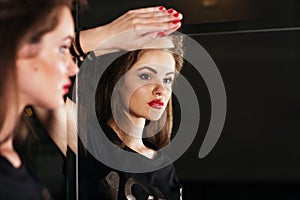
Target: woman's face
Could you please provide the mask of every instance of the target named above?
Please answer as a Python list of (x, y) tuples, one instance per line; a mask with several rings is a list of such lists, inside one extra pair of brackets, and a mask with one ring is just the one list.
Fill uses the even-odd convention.
[(26, 44), (22, 46), (18, 54), (17, 67), (19, 94), (19, 101), (22, 106), (31, 105), (43, 107), (49, 109), (53, 109), (63, 105), (64, 103), (63, 96), (68, 93), (68, 89), (71, 85), (70, 76), (74, 76), (78, 72), (78, 68), (72, 59), (69, 49), (71, 46), (74, 35), (74, 23), (69, 8), (63, 6), (58, 16), (58, 24), (54, 30), (47, 33), (42, 37), (40, 42), (36, 44)]
[(150, 120), (158, 120), (162, 115), (172, 94), (172, 85), (175, 73), (175, 61), (173, 55), (165, 51), (159, 50), (150, 50), (144, 54), (132, 67), (124, 76), (124, 84), (120, 87), (120, 91), (122, 98), (123, 104), (129, 111), (131, 118), (144, 118)]

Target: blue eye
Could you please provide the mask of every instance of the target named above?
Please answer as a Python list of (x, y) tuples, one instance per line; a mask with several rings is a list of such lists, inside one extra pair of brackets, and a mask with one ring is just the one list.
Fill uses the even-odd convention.
[(166, 78), (162, 80), (164, 81), (162, 82), (169, 84), (171, 84), (173, 80), (172, 78)]
[(151, 78), (152, 77), (148, 74), (141, 74), (139, 77), (144, 80), (150, 80)]

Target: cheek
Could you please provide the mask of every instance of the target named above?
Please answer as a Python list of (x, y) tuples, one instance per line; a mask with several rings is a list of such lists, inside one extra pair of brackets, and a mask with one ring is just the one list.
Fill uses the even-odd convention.
[(140, 88), (139, 88), (132, 93), (131, 96), (128, 96), (128, 101), (129, 99), (130, 106), (135, 106), (136, 108), (136, 106), (145, 104), (147, 101), (147, 97), (148, 93), (146, 88), (142, 87)]
[(54, 76), (57, 75), (61, 74), (65, 74), (66, 72), (66, 67), (64, 63), (60, 60), (56, 58), (57, 59), (53, 58), (53, 59), (50, 57), (43, 57), (43, 67), (41, 67), (41, 69), (50, 75), (50, 74)]
[(165, 105), (165, 109), (167, 106), (167, 101), (168, 103), (172, 95), (172, 90), (171, 90), (167, 92), (166, 91), (165, 100), (166, 104)]
[(63, 79), (61, 78), (67, 77), (66, 67), (63, 64), (59, 63), (53, 63), (52, 67), (51, 65), (50, 68), (48, 70), (49, 73), (51, 73), (51, 76), (58, 79)]
[(170, 101), (169, 100), (171, 97), (172, 93), (172, 89), (171, 89), (167, 91), (166, 94), (166, 101)]
[(51, 61), (53, 62), (48, 61), (44, 66), (41, 66), (40, 71), (41, 76), (44, 77), (44, 81), (47, 87), (51, 88), (52, 87), (57, 87), (57, 85), (62, 83), (62, 82), (66, 80), (67, 77), (66, 68), (63, 64), (64, 63), (59, 62)]
[(142, 88), (139, 88), (132, 93), (131, 96), (127, 96), (127, 102), (126, 107), (128, 107), (128, 109), (134, 112), (144, 112), (146, 108), (147, 110), (148, 108), (148, 103), (150, 100), (149, 96), (148, 91), (145, 87), (140, 87)]
[(54, 98), (60, 98), (62, 87), (63, 84), (66, 79), (66, 71), (64, 65), (60, 62), (58, 62), (54, 60), (49, 60), (49, 57), (48, 59), (44, 59), (40, 64), (41, 64), (35, 71), (34, 73), (38, 80), (36, 82), (36, 88), (38, 88), (43, 91), (47, 91)]
[(137, 103), (143, 100), (145, 100), (149, 94), (149, 89), (147, 89), (147, 85), (138, 83), (137, 81), (125, 81), (123, 85), (120, 88), (120, 94), (125, 104), (126, 102), (127, 104), (133, 102)]

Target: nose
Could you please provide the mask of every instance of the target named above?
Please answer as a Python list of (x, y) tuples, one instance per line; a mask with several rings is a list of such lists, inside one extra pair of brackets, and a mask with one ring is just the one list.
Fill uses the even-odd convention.
[(165, 87), (163, 85), (159, 84), (155, 84), (155, 86), (153, 90), (153, 95), (156, 96), (164, 96), (166, 93), (167, 92)]
[(76, 64), (76, 60), (72, 57), (71, 57), (68, 63), (67, 70), (68, 70), (68, 74), (69, 76), (73, 76), (77, 74), (79, 71), (78, 65)]

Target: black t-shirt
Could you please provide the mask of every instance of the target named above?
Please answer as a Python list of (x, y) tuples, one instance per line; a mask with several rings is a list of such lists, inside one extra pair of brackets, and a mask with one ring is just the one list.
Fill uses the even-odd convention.
[[(146, 200), (151, 196), (155, 199), (165, 199), (176, 200), (181, 199), (181, 185), (179, 182), (174, 166), (171, 164), (154, 171), (143, 173), (133, 173), (125, 172), (113, 169), (98, 161), (86, 150), (79, 148), (79, 195), (81, 200), (86, 199), (90, 200), (97, 199), (110, 199), (127, 200), (126, 196), (131, 195), (135, 197), (135, 199), (142, 200)], [(116, 133), (107, 125), (102, 127), (105, 133), (117, 137)], [(156, 157), (152, 160), (145, 158), (145, 162), (154, 162), (160, 159), (164, 155), (158, 150)], [(125, 151), (134, 151), (124, 146)]]
[(38, 179), (32, 172), (22, 159), (22, 165), (18, 168), (14, 168), (10, 162), (0, 155), (0, 199), (3, 200), (48, 200), (52, 199), (48, 191), (41, 183)]

